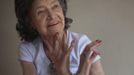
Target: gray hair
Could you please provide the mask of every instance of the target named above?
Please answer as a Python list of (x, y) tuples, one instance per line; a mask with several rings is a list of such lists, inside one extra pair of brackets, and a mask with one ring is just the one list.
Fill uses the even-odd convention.
[[(29, 15), (28, 14), (32, 4), (34, 0), (15, 0), (15, 12), (17, 20), (16, 27), (17, 33), (18, 31), (20, 38), (21, 36), (21, 40), (29, 41), (29, 42), (34, 40), (35, 39), (39, 36), (39, 32), (38, 34), (37, 30), (33, 29), (31, 23), (30, 25)], [(65, 26), (64, 28), (65, 32), (70, 26), (69, 24), (73, 22), (73, 20), (72, 19), (67, 17), (66, 15), (68, 7), (67, 9), (68, 5), (67, 7), (67, 0), (58, 0), (62, 8), (65, 19), (64, 17), (65, 22)]]

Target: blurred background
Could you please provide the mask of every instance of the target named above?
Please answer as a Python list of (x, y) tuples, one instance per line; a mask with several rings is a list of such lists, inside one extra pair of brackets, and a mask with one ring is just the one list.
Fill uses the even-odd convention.
[[(134, 58), (133, 60), (134, 54), (134, 0), (69, 0), (68, 3), (68, 17), (72, 18), (74, 20), (69, 30), (72, 31), (87, 34), (91, 40), (100, 39), (103, 41), (103, 44), (97, 49), (102, 52), (102, 59), (101, 59), (103, 66), (106, 75), (133, 75), (134, 73)], [(20, 41), (19, 42), (19, 37), (17, 33), (15, 28), (16, 20), (14, 9), (14, 0), (0, 0), (0, 75), (22, 75), (22, 71), (18, 61), (17, 60), (17, 54), (18, 50), (17, 47)]]

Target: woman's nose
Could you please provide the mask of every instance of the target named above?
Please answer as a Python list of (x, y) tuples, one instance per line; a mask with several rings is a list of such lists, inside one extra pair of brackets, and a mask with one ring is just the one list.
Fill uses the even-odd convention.
[(54, 14), (56, 13), (51, 10), (49, 10), (48, 13), (48, 17), (47, 18), (48, 20), (52, 20), (55, 19), (56, 15)]

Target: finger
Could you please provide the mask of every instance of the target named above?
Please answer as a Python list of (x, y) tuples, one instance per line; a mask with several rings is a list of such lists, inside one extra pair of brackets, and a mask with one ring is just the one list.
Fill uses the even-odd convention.
[(54, 48), (55, 48), (56, 42), (58, 38), (59, 34), (58, 32), (52, 37), (53, 39), (52, 38), (53, 43), (52, 45), (53, 47)]
[(66, 40), (66, 34), (64, 32), (61, 43), (62, 51), (65, 52), (67, 50), (68, 46)]
[(45, 46), (47, 50), (51, 53), (53, 49), (53, 48), (50, 43), (50, 41), (49, 43), (46, 39), (43, 44), (44, 46), (44, 48)]
[(91, 59), (92, 63), (97, 55), (96, 51), (95, 53), (94, 51), (89, 59), (90, 61)]
[(93, 53), (94, 51), (97, 55), (101, 55), (103, 54), (99, 51), (95, 49), (93, 49)]
[(93, 62), (95, 59), (97, 55), (101, 55), (102, 53), (98, 51), (95, 49), (94, 49), (92, 54), (90, 58), (89, 59)]
[(75, 46), (75, 42), (77, 41), (73, 40), (71, 43), (71, 46), (67, 49), (69, 50), (65, 50), (67, 51), (63, 54), (65, 54), (65, 59), (69, 59), (68, 58), (71, 52)]
[(85, 51), (82, 53), (82, 56), (83, 54), (86, 59), (87, 60), (92, 56), (93, 52), (93, 50), (89, 50), (89, 49)]
[(68, 53), (70, 54), (73, 49), (76, 45), (76, 39), (74, 39), (71, 43), (71, 47), (70, 45)]
[(89, 46), (90, 45), (87, 45), (84, 50), (82, 54), (83, 54), (87, 57), (90, 56), (91, 50)]
[(102, 42), (101, 40), (96, 40), (92, 42), (87, 46), (91, 49), (91, 48), (95, 48), (99, 46)]
[(88, 51), (86, 55), (87, 59), (88, 59), (92, 56), (93, 52), (91, 49), (90, 51)]
[(92, 55), (94, 53), (98, 55), (101, 55), (101, 52), (100, 52), (95, 49), (91, 49), (87, 54), (89, 59)]
[(83, 53), (87, 60), (91, 57), (94, 52), (93, 49), (89, 49), (91, 48), (87, 46), (89, 45), (87, 45)]
[(63, 64), (66, 64), (69, 69), (69, 63), (70, 65), (69, 58), (70, 54), (74, 47), (75, 47), (76, 41), (77, 40), (73, 40), (71, 43), (70, 47), (68, 48), (64, 54), (65, 54), (64, 57), (63, 61), (64, 60)]
[(57, 33), (54, 38), (54, 47), (53, 45), (55, 52), (58, 52), (59, 44), (59, 33)]
[(62, 52), (60, 44), (61, 44), (59, 35), (57, 35), (57, 38), (55, 47), (55, 51), (57, 58), (60, 58), (62, 54)]
[(62, 41), (65, 45), (66, 43), (66, 35), (65, 31), (62, 38)]
[(61, 48), (60, 43), (61, 45), (61, 41), (59, 40), (61, 40), (59, 34), (60, 33), (57, 33), (54, 39), (55, 40), (54, 43), (54, 51), (52, 52), (55, 59), (56, 57), (56, 60), (61, 60), (62, 58), (62, 53), (63, 55)]
[(55, 54), (54, 51), (51, 55), (51, 60), (53, 63), (57, 63), (58, 59)]

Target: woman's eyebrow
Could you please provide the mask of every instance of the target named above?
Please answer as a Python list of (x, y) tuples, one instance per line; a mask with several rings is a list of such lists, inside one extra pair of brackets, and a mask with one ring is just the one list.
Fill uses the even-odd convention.
[[(37, 5), (36, 9), (42, 8), (46, 8), (42, 5), (38, 6)], [(50, 4), (50, 5), (55, 3), (59, 0), (53, 0)]]
[(42, 5), (37, 7), (35, 8), (37, 9), (44, 8), (44, 6)]
[(53, 0), (50, 4), (56, 3), (58, 0)]

